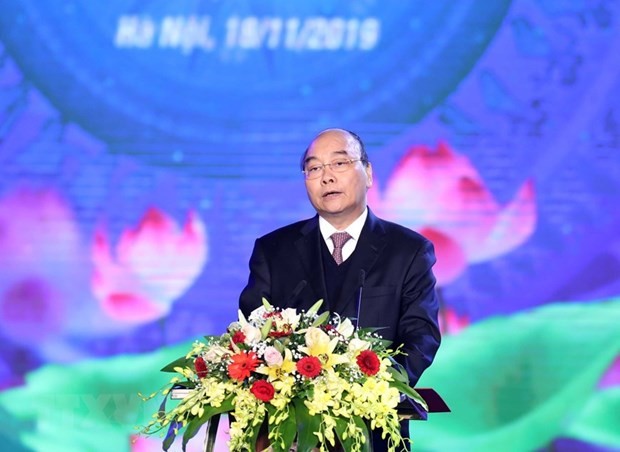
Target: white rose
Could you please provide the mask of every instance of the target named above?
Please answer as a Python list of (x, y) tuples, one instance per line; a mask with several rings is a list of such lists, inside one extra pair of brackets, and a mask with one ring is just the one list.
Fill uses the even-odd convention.
[(320, 329), (315, 327), (311, 327), (306, 331), (305, 337), (306, 345), (311, 348), (316, 346), (328, 344), (330, 340), (329, 336), (323, 331)]
[(242, 326), (241, 330), (245, 336), (244, 344), (250, 345), (254, 344), (260, 341), (262, 337), (260, 329), (257, 328), (249, 324), (246, 324)]
[(293, 330), (295, 330), (299, 322), (300, 316), (295, 309), (290, 308), (286, 308), (288, 309), (285, 309), (281, 312), (282, 318), (285, 322), (286, 323), (290, 325)]
[(228, 350), (220, 346), (212, 346), (207, 349), (203, 356), (206, 361), (212, 362), (216, 362), (220, 360), (222, 356), (230, 352)]
[(355, 329), (352, 323), (349, 318), (345, 318), (337, 327), (336, 329), (343, 337), (348, 338), (353, 335)]
[(354, 338), (350, 340), (348, 347), (348, 352), (352, 354), (354, 356), (358, 354), (358, 353), (362, 351), (370, 348), (370, 343), (366, 341), (356, 338)]

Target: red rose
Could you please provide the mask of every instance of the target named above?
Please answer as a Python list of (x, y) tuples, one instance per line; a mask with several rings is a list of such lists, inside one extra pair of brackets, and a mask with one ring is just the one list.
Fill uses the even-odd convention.
[(198, 377), (201, 378), (205, 378), (208, 374), (208, 368), (205, 361), (202, 357), (201, 358), (200, 356), (195, 359), (194, 364), (195, 371)]
[(235, 344), (239, 343), (243, 343), (246, 339), (246, 338), (245, 334), (242, 331), (238, 330), (240, 331), (235, 331), (232, 337), (232, 342)]
[(256, 380), (253, 384), (250, 390), (253, 395), (258, 399), (264, 402), (269, 402), (274, 396), (275, 391), (272, 384), (264, 380)]
[(319, 375), (322, 369), (321, 363), (317, 357), (312, 356), (308, 356), (299, 360), (296, 364), (297, 371), (303, 376), (307, 378), (313, 378)]
[(253, 352), (242, 352), (232, 356), (231, 362), (228, 366), (228, 373), (230, 377), (238, 381), (242, 381), (249, 377), (252, 371), (254, 371), (260, 362), (255, 353)]
[(370, 376), (375, 375), (380, 369), (380, 361), (378, 357), (374, 351), (370, 350), (364, 350), (358, 355), (356, 360), (358, 365), (363, 373)]

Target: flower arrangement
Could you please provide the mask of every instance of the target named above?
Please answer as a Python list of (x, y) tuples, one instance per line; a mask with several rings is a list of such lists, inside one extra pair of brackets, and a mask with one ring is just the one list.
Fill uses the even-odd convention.
[[(322, 452), (339, 441), (346, 451), (366, 451), (370, 449), (369, 428), (382, 431), (393, 451), (410, 440), (401, 436), (397, 406), (403, 393), (426, 408), (424, 400), (409, 386), (406, 372), (393, 358), (402, 351), (388, 349), (389, 344), (372, 329), (355, 329), (351, 321), (326, 312), (319, 314), (321, 300), (306, 312), (275, 308), (263, 299), (263, 305), (252, 312), (247, 320), (240, 311), (238, 321), (231, 323), (222, 336), (206, 336), (204, 341), (196, 341), (187, 355), (166, 366), (161, 370), (178, 374), (162, 392), (167, 396), (173, 387), (189, 389), (186, 396), (173, 408), (166, 411), (165, 402), (142, 432), (149, 434), (168, 428), (163, 447), (167, 451), (180, 430), (184, 429), (182, 449), (204, 424), (226, 412), (231, 415), (229, 449), (235, 451), (254, 451), (261, 426), (267, 425), (268, 441), (273, 451), (288, 451), (295, 442), (298, 450), (311, 450), (317, 446)], [(209, 435), (215, 437), (215, 430), (209, 428)], [(213, 444), (213, 437), (206, 444)]]

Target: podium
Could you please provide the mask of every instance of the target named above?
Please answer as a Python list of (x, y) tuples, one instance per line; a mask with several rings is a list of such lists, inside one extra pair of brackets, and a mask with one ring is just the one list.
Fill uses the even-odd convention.
[(424, 399), (428, 407), (428, 411), (423, 410), (415, 403), (409, 399), (402, 401), (397, 408), (399, 416), (402, 420), (427, 420), (428, 414), (431, 413), (438, 413), (449, 412), (451, 411), (446, 403), (434, 389), (430, 388), (415, 388), (416, 392)]
[[(406, 398), (400, 402), (397, 408), (399, 416), (401, 420), (412, 420), (427, 421), (429, 413), (443, 413), (451, 411), (447, 404), (437, 392), (431, 388), (414, 388), (424, 400), (428, 407), (428, 412), (410, 399)], [(221, 415), (217, 414), (212, 417), (206, 424), (206, 431), (204, 447), (204, 452), (208, 452), (213, 450), (214, 443), (219, 425)], [(179, 400), (184, 398), (193, 390), (189, 389), (173, 389), (170, 394), (171, 400)]]

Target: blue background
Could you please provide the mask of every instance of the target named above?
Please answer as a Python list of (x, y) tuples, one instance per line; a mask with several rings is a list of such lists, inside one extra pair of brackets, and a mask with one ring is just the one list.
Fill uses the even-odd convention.
[[(500, 318), (508, 321), (546, 307), (579, 306), (585, 315), (589, 307), (616, 306), (620, 288), (620, 6), (614, 1), (520, 0), (409, 1), (309, 2), (208, 0), (197, 1), (64, 1), (5, 0), (0, 8), (0, 207), (0, 309), (0, 387), (8, 394), (29, 389), (30, 376), (57, 364), (77, 365), (137, 353), (149, 353), (207, 334), (219, 334), (236, 316), (237, 298), (247, 279), (247, 263), (255, 238), (277, 227), (312, 215), (298, 167), (298, 159), (312, 137), (323, 128), (337, 126), (356, 131), (365, 140), (381, 193), (411, 147), (446, 144), (458, 155), (468, 159), (500, 207), (509, 203), (527, 180), (535, 187), (536, 228), (518, 246), (492, 259), (472, 263), (440, 289), (445, 309), (460, 319), (459, 327), (446, 332), (448, 351), (458, 346), (459, 337)], [(205, 226), (207, 254), (196, 276), (188, 277), (180, 294), (168, 300), (161, 316), (139, 322), (108, 316), (93, 292), (91, 248), (98, 230), (105, 230), (113, 248), (124, 232), (136, 227), (150, 207), (181, 226), (191, 210)], [(234, 18), (309, 21), (317, 18), (354, 20), (357, 25), (369, 18), (381, 26), (365, 49), (360, 40), (330, 48), (299, 36), (294, 47), (280, 41), (225, 45)], [(164, 18), (208, 17), (210, 41), (203, 47), (189, 40), (165, 47), (160, 40)], [(532, 443), (537, 447), (588, 447), (599, 451), (620, 447), (617, 436), (556, 431)], [(586, 392), (618, 389), (619, 332), (608, 323), (587, 325), (587, 329), (610, 328), (611, 351)], [(152, 40), (118, 42), (118, 28), (123, 17), (154, 25)], [(21, 278), (35, 277), (62, 295), (52, 298), (13, 289)], [(63, 215), (58, 225), (42, 214), (47, 203), (62, 205)], [(23, 230), (19, 244), (2, 231)], [(15, 419), (28, 419), (37, 426), (38, 416), (12, 413)], [(495, 347), (490, 338), (476, 347)], [(571, 351), (556, 344), (569, 361)], [(574, 314), (554, 319), (561, 325)], [(442, 386), (437, 382), (429, 375), (428, 386)], [(18, 437), (19, 447), (34, 447)], [(439, 359), (435, 366), (455, 366)], [(557, 419), (574, 416), (565, 410)]]

